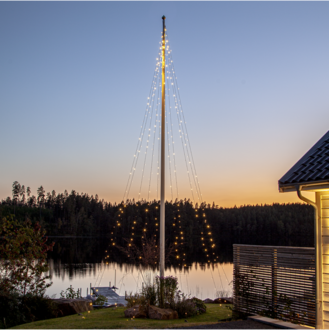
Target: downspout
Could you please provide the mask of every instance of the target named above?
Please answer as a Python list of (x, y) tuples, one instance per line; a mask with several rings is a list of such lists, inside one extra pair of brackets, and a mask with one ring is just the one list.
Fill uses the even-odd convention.
[(322, 303), (322, 250), (321, 252), (322, 246), (321, 223), (321, 219), (319, 219), (318, 214), (318, 208), (316, 203), (310, 200), (301, 194), (301, 186), (296, 184), (296, 189), (298, 197), (303, 201), (313, 206), (314, 208), (314, 220), (315, 224), (314, 241), (315, 250), (316, 266), (315, 264), (316, 270), (316, 295), (315, 299), (316, 307), (315, 305), (316, 311), (316, 329), (323, 329)]

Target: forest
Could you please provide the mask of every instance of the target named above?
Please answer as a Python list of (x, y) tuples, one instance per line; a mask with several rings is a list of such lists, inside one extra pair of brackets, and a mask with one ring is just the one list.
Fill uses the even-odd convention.
[[(211, 262), (220, 260), (219, 252), (232, 250), (232, 245), (236, 243), (241, 244), (312, 247), (314, 243), (314, 212), (312, 206), (297, 203), (289, 204), (255, 205), (247, 205), (230, 208), (225, 208), (210, 204), (203, 203), (199, 205), (186, 200), (166, 201), (165, 218), (166, 245), (172, 253), (172, 257), (182, 262), (188, 262), (189, 258), (207, 257)], [(0, 218), (12, 214), (19, 220), (30, 219), (32, 223), (39, 222), (42, 228), (46, 230), (48, 236), (100, 237), (107, 238), (109, 245), (108, 254), (112, 256), (120, 250), (125, 250), (132, 254), (146, 245), (152, 243), (154, 248), (157, 248), (158, 237), (160, 201), (128, 200), (124, 203), (114, 204), (99, 199), (97, 195), (91, 196), (85, 193), (78, 193), (73, 190), (69, 194), (65, 189), (64, 193), (46, 192), (42, 186), (38, 188), (36, 196), (31, 194), (31, 189), (15, 181), (12, 187), (12, 196), (0, 202)]]

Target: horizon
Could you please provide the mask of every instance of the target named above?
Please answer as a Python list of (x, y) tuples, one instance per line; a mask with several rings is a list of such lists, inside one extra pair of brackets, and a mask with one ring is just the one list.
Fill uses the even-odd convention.
[[(62, 192), (56, 192), (55, 190), (56, 196), (64, 193), (64, 196), (67, 191), (68, 196), (72, 194), (73, 191), (80, 196), (85, 196), (96, 199), (97, 195), (97, 200), (102, 202), (107, 203), (113, 206), (115, 205), (119, 205), (122, 203), (126, 204), (134, 201), (135, 204), (140, 203), (160, 203), (160, 199), (144, 200), (146, 199), (136, 200), (133, 198), (125, 200), (127, 201), (113, 202), (109, 201), (102, 198), (96, 193), (95, 195), (91, 195), (86, 192), (79, 192), (73, 189), (73, 190), (69, 191), (66, 189)], [(201, 202), (207, 205), (215, 205), (216, 208), (223, 208), (225, 209), (236, 208), (260, 206), (272, 206), (276, 204), (282, 205), (287, 204), (307, 204), (300, 200), (296, 202), (280, 203), (267, 203), (261, 204), (263, 203), (237, 205), (226, 207), (219, 205), (217, 205), (214, 201), (210, 202), (205, 201)], [(194, 205), (199, 204), (198, 202), (195, 203), (189, 199), (183, 198), (176, 200), (178, 201), (187, 201)], [(0, 202), (5, 202), (8, 197), (13, 201), (13, 195), (1, 199)], [(166, 203), (171, 203), (173, 204), (177, 201), (175, 200), (165, 200)], [(45, 191), (45, 200), (47, 197), (47, 193), (52, 193), (52, 190), (48, 191)], [(31, 189), (31, 197), (34, 196), (37, 198), (37, 191), (35, 195)], [(311, 194), (307, 191), (304, 191), (303, 194)], [(25, 190), (30, 187), (24, 185)], [(27, 202), (27, 197), (25, 202)]]

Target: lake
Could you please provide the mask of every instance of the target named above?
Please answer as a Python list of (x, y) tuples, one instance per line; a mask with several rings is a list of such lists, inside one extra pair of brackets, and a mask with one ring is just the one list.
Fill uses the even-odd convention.
[[(108, 242), (107, 240), (91, 238), (49, 238), (49, 241), (55, 241), (54, 251), (50, 252), (48, 256), (48, 262), (50, 267), (49, 274), (53, 283), (46, 292), (50, 297), (56, 295), (56, 299), (60, 297), (60, 292), (67, 289), (71, 285), (75, 290), (82, 288), (82, 296), (86, 296), (87, 290), (91, 286), (103, 286), (114, 285), (118, 288), (117, 292), (120, 296), (130, 292), (134, 293), (140, 291), (144, 283), (152, 282), (155, 276), (159, 275), (159, 270), (130, 263), (122, 259), (117, 255), (112, 256), (112, 259), (104, 261), (105, 252)], [(186, 294), (203, 299), (209, 298), (213, 299), (219, 296), (227, 295), (232, 296), (233, 265), (231, 260), (233, 255), (226, 255), (219, 259), (224, 261), (208, 265), (192, 260), (187, 267), (167, 267), (165, 271), (165, 276), (171, 275), (177, 277), (180, 290)]]

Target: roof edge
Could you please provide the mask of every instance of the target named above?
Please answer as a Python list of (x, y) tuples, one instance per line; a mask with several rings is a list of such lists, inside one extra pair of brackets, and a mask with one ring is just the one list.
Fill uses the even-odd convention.
[(323, 181), (313, 182), (305, 182), (290, 184), (292, 183), (286, 184), (279, 184), (279, 192), (290, 192), (297, 191), (299, 185), (300, 189), (301, 190), (307, 191), (318, 190), (328, 190), (329, 188), (329, 181), (327, 180), (321, 180)]
[[(283, 188), (286, 186), (286, 185), (281, 183), (282, 181), (286, 181), (287, 176), (288, 177), (300, 167), (300, 165), (304, 163), (308, 158), (312, 153), (313, 155), (314, 149), (315, 149), (320, 146), (323, 142), (329, 138), (329, 131), (326, 132), (318, 142), (315, 143), (309, 150), (293, 167), (278, 181), (279, 189), (280, 193), (284, 191), (280, 189)], [(314, 182), (312, 183), (304, 183), (306, 185), (313, 184)], [(294, 185), (290, 183), (291, 184), (287, 184), (287, 185), (292, 186)], [(304, 184), (302, 183), (295, 183), (300, 185)]]

